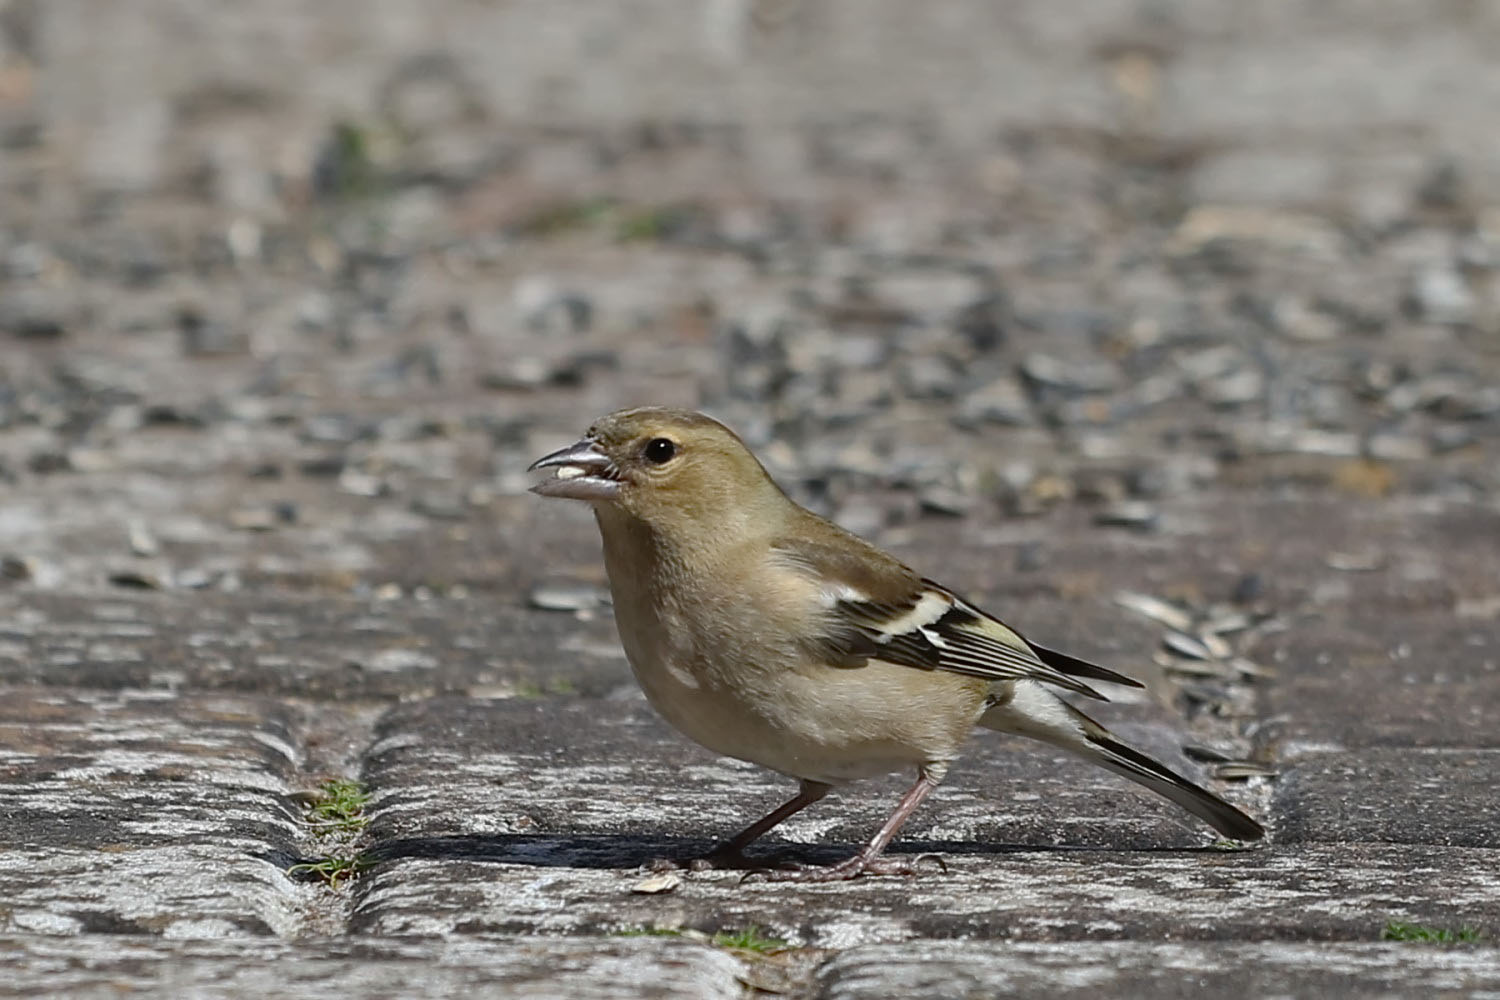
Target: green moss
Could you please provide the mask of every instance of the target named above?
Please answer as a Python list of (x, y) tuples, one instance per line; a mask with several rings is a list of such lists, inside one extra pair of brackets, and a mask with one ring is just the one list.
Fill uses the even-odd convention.
[(1470, 927), (1462, 927), (1457, 930), (1429, 927), (1411, 923), (1393, 921), (1386, 924), (1381, 935), (1381, 940), (1392, 941), (1442, 943), (1471, 943), (1481, 939), (1480, 931)]
[(544, 207), (524, 222), (520, 227), (525, 234), (536, 236), (550, 236), (567, 232), (591, 228), (607, 221), (614, 212), (614, 200), (607, 198), (586, 198), (555, 203)]
[(623, 242), (645, 241), (656, 242), (666, 238), (680, 223), (678, 212), (668, 207), (634, 207), (620, 210), (614, 226), (616, 238)]
[(295, 864), (287, 868), (287, 874), (294, 876), (313, 876), (325, 882), (330, 888), (337, 889), (342, 882), (355, 878), (370, 865), (362, 856), (326, 857), (317, 861)]
[(711, 939), (712, 944), (725, 948), (750, 951), (763, 954), (788, 949), (789, 943), (784, 940), (768, 936), (754, 923), (739, 930), (722, 930), (714, 934)]
[(627, 204), (610, 197), (593, 197), (561, 201), (544, 206), (520, 224), (519, 229), (522, 234), (537, 237), (548, 237), (573, 232), (591, 231), (612, 236), (619, 242), (656, 242), (667, 238), (683, 225), (685, 210), (677, 206)]
[(514, 697), (522, 699), (535, 699), (543, 697), (545, 692), (541, 685), (533, 681), (521, 680), (515, 684)]
[(577, 695), (577, 686), (568, 678), (549, 678), (543, 681), (528, 679), (517, 680), (514, 684), (513, 697), (524, 699), (538, 699), (553, 695)]
[(307, 818), (309, 822), (324, 829), (335, 829), (352, 832), (362, 830), (369, 822), (364, 810), (370, 799), (370, 794), (359, 781), (352, 779), (331, 779), (322, 783), (307, 808)]
[(324, 191), (337, 200), (348, 201), (365, 198), (377, 192), (380, 180), (372, 152), (373, 143), (371, 129), (353, 122), (344, 121), (336, 124), (328, 139), (321, 165), (322, 170), (321, 185)]
[(357, 844), (369, 821), (365, 810), (372, 796), (358, 780), (337, 778), (323, 781), (315, 791), (305, 796), (304, 817), (319, 844), (318, 849), (324, 856), (315, 860), (291, 865), (286, 870), (288, 875), (309, 880), (320, 880), (334, 890), (357, 876), (371, 864), (358, 850)]
[(757, 925), (752, 924), (740, 929), (723, 929), (709, 936), (699, 931), (676, 927), (646, 926), (623, 928), (613, 932), (613, 937), (688, 937), (698, 940), (705, 940), (717, 947), (765, 955), (786, 950), (791, 947), (787, 941), (771, 936)]

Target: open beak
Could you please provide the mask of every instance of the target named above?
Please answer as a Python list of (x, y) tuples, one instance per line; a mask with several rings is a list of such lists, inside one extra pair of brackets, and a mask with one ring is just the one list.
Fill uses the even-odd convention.
[(545, 497), (569, 498), (593, 501), (614, 499), (622, 486), (615, 466), (593, 441), (584, 439), (537, 459), (527, 471), (552, 468), (556, 470), (553, 476), (538, 483), (531, 488), (532, 492)]

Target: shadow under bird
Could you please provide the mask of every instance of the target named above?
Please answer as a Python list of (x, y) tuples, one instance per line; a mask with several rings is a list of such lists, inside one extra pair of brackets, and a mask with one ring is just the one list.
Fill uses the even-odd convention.
[(914, 865), (882, 857), (882, 852), (960, 754), (973, 726), (1017, 734), (1062, 748), (1160, 794), (1232, 839), (1262, 838), (1264, 829), (1242, 811), (1123, 742), (1054, 692), (1104, 699), (1090, 681), (1142, 686), (1121, 674), (1032, 642), (953, 592), (788, 498), (732, 430), (692, 411), (649, 407), (618, 411), (596, 422), (579, 442), (538, 459), (531, 468), (555, 470), (532, 490), (542, 496), (588, 501), (597, 517), (619, 635), (630, 665), (649, 701), (668, 722), (706, 748), (801, 780), (800, 793), (693, 863), (693, 867), (750, 867), (744, 848), (784, 820), (846, 782), (911, 767), (918, 778), (865, 848), (838, 865), (765, 872), (775, 880), (826, 881), (871, 874), (911, 874)]

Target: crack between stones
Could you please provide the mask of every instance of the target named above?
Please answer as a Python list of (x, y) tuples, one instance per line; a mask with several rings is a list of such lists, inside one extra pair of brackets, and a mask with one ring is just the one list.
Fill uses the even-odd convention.
[[(299, 746), (298, 793), (313, 795), (323, 782), (334, 780), (362, 781), (364, 752), (372, 745), (375, 726), (389, 706), (384, 704), (333, 704), (311, 701), (286, 703), (294, 713)], [(291, 939), (347, 936), (357, 897), (358, 874), (331, 883), (318, 878), (300, 882), (301, 918)], [(357, 831), (320, 833), (311, 823), (304, 821), (298, 847), (303, 863), (314, 864), (333, 857), (356, 858), (369, 846), (363, 824)], [(307, 814), (301, 804), (293, 802), (293, 808)]]

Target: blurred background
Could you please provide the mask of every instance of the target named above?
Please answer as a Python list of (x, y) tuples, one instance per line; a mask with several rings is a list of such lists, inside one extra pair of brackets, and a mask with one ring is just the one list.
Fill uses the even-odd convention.
[[(544, 564), (526, 528), (548, 514), (524, 494), (526, 462), (617, 406), (658, 402), (705, 408), (738, 428), (795, 495), (853, 528), (900, 544), (909, 527), (958, 516), (990, 526), (1067, 510), (1083, 522), (1149, 534), (1170, 499), (1224, 490), (1492, 499), (1500, 474), (1500, 6), (1484, 2), (1125, 0), (1066, 5), (1040, 0), (621, 0), (318, 0), (0, 0), (0, 569), (12, 581), (167, 589), (275, 586), (381, 594), (446, 594), (535, 584)], [(593, 539), (580, 537), (565, 552), (560, 572), (598, 578)]]

